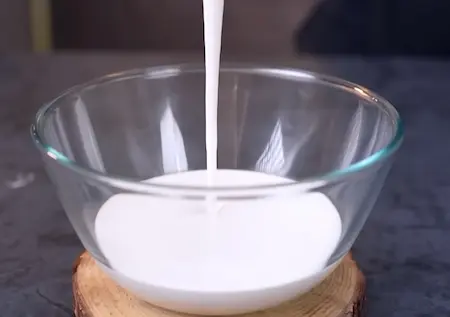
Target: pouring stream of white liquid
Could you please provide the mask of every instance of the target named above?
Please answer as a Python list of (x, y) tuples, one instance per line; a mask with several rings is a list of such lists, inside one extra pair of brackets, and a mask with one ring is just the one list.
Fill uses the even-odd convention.
[(218, 105), (219, 77), (221, 48), (221, 44), (224, 4), (224, 0), (203, 0), (204, 22), (205, 63), (205, 71), (206, 75), (205, 82), (206, 139), (207, 168), (208, 174), (208, 184), (213, 186), (213, 177), (214, 173), (217, 169), (217, 157), (218, 129), (217, 125), (218, 117)]
[[(221, 44), (223, 20), (224, 0), (203, 0), (204, 34), (205, 56), (205, 124), (206, 128), (205, 135), (207, 167), (207, 183), (209, 187), (214, 186), (214, 177), (218, 163), (217, 159), (218, 145), (218, 106), (219, 84), (221, 49)], [(206, 195), (206, 210), (208, 214), (209, 221), (206, 232), (206, 239), (208, 239), (210, 252), (213, 253), (216, 246), (216, 236), (218, 216), (221, 206), (216, 202), (215, 197), (211, 195)]]

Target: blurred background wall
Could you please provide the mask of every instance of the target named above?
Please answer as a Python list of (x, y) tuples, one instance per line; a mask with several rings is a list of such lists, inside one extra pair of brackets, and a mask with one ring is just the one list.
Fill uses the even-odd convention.
[[(225, 0), (225, 9), (223, 39), (223, 50), (228, 53), (264, 54), (271, 53), (293, 53), (379, 55), (419, 55), (450, 56), (450, 1), (446, 0), (231, 0)], [(202, 51), (203, 47), (202, 22), (202, 0), (0, 0), (0, 51), (23, 50), (161, 50), (165, 51), (176, 50)]]
[[(83, 0), (71, 1), (55, 0), (54, 5), (55, 46), (61, 48), (116, 49), (190, 50), (202, 51), (203, 45), (202, 0)], [(225, 0), (223, 39), (223, 48), (228, 52), (284, 52), (293, 50), (294, 31), (298, 25), (310, 12), (318, 0)], [(107, 1), (108, 7), (104, 7)]]
[[(30, 50), (33, 46), (33, 35), (43, 37), (42, 32), (36, 31), (36, 27), (43, 28), (33, 21), (33, 17), (45, 19), (44, 8), (50, 9), (52, 41), (54, 49), (84, 50), (88, 49), (129, 50), (139, 49), (156, 50), (190, 50), (199, 51), (203, 50), (202, 17), (202, 0), (0, 0), (0, 50)], [(226, 0), (224, 19), (223, 50), (230, 52), (289, 52), (293, 50), (294, 31), (320, 0)]]
[(0, 51), (19, 50), (25, 51), (31, 49), (32, 45), (30, 33), (28, 0), (0, 0)]

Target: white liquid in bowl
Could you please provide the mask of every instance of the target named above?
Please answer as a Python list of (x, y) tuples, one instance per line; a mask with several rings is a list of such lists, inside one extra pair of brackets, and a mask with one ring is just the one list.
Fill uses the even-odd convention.
[[(111, 197), (101, 208), (96, 218), (95, 229), (100, 248), (114, 270), (134, 284), (133, 289), (151, 288), (150, 294), (160, 289), (188, 294), (233, 294), (263, 291), (297, 283), (297, 288), (305, 288), (311, 279), (322, 272), (339, 241), (341, 233), (341, 220), (335, 207), (327, 197), (319, 192), (247, 201), (218, 202), (220, 210), (215, 212), (214, 231), (210, 230), (210, 214), (204, 201), (179, 200), (132, 194), (122, 194)], [(213, 181), (219, 186), (269, 184), (288, 180), (256, 172), (229, 170), (217, 170)], [(150, 182), (191, 186), (203, 186), (207, 181), (207, 171), (193, 171), (154, 178)]]

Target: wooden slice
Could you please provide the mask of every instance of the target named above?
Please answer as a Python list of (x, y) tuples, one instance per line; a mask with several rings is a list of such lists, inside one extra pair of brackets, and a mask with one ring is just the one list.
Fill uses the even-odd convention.
[[(274, 308), (245, 315), (245, 317), (359, 317), (364, 315), (365, 293), (365, 279), (350, 255), (347, 255), (342, 262), (329, 277), (308, 293), (301, 296), (296, 299)], [(190, 317), (193, 316), (165, 310), (161, 308), (155, 307), (141, 301), (117, 285), (97, 267), (96, 263), (87, 253), (83, 253), (75, 264), (73, 275), (74, 310), (76, 317)]]

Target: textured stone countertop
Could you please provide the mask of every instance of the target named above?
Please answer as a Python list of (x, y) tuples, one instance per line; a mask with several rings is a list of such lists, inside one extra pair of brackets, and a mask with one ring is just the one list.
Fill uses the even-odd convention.
[[(261, 61), (291, 65), (339, 76), (366, 86), (384, 96), (396, 105), (404, 119), (406, 130), (406, 138), (377, 206), (369, 219), (354, 248), (354, 255), (368, 279), (368, 317), (381, 317), (450, 316), (450, 168), (450, 62), (400, 59), (385, 59), (371, 60), (344, 58), (320, 59), (306, 57), (295, 59), (291, 58), (265, 59)], [(36, 56), (32, 55), (0, 56), (0, 316), (5, 317), (50, 317), (71, 315), (71, 272), (73, 262), (82, 249), (58, 201), (54, 191), (43, 169), (38, 152), (33, 146), (29, 134), (29, 126), (38, 107), (64, 89), (100, 75), (130, 68), (190, 60), (187, 55), (176, 56), (160, 54), (136, 55), (125, 53), (121, 55), (105, 54)]]

